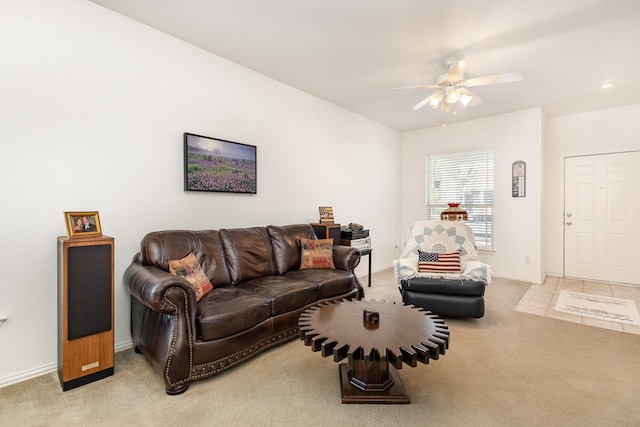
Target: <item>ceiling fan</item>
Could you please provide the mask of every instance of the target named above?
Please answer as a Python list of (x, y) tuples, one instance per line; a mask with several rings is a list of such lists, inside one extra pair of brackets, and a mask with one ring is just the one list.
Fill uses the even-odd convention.
[(407, 89), (438, 89), (437, 91), (421, 101), (412, 108), (417, 110), (428, 104), (434, 109), (441, 107), (443, 111), (448, 112), (456, 103), (460, 103), (464, 108), (468, 105), (474, 106), (480, 104), (482, 100), (466, 88), (469, 87), (523, 81), (524, 76), (522, 72), (516, 72), (466, 79), (463, 77), (467, 66), (465, 62), (454, 58), (449, 58), (444, 62), (449, 71), (437, 78), (437, 84), (395, 88), (394, 90)]

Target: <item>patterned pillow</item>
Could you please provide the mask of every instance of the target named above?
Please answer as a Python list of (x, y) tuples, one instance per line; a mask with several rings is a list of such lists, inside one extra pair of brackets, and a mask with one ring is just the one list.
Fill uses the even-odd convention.
[(179, 260), (170, 260), (169, 265), (170, 273), (176, 276), (184, 278), (192, 284), (196, 293), (196, 300), (198, 301), (207, 293), (214, 288), (204, 273), (198, 261), (193, 253), (190, 254)]
[(301, 264), (300, 269), (335, 269), (333, 258), (333, 238), (313, 240), (311, 239), (301, 238), (300, 240), (302, 249), (301, 256)]
[(418, 273), (461, 273), (460, 250), (450, 253), (435, 253), (425, 252), (418, 250)]

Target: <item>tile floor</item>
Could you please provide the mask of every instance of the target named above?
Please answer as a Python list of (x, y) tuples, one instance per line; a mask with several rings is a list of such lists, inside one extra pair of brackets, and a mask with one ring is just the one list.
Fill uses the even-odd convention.
[(554, 310), (558, 296), (561, 290), (569, 290), (580, 292), (631, 300), (635, 301), (637, 307), (640, 307), (640, 286), (635, 286), (555, 277), (547, 277), (542, 285), (532, 284), (517, 304), (514, 310), (522, 312), (603, 328), (640, 335), (640, 326), (590, 318), (572, 314), (567, 314)]

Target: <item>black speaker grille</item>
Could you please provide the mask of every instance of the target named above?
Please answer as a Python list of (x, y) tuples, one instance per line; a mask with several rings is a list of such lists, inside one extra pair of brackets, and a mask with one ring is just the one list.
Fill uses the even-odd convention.
[(80, 246), (68, 248), (68, 285), (67, 293), (68, 323), (67, 328), (69, 341), (75, 339), (111, 330), (112, 283), (111, 254), (111, 245), (94, 245), (92, 246)]

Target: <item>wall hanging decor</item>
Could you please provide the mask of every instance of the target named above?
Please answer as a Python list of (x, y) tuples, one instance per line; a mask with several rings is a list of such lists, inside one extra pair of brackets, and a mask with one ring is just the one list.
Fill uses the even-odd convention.
[(188, 133), (184, 133), (184, 191), (196, 191), (257, 194), (257, 146), (250, 145)]
[(512, 165), (512, 197), (525, 197), (526, 193), (526, 163), (523, 161), (515, 161)]

